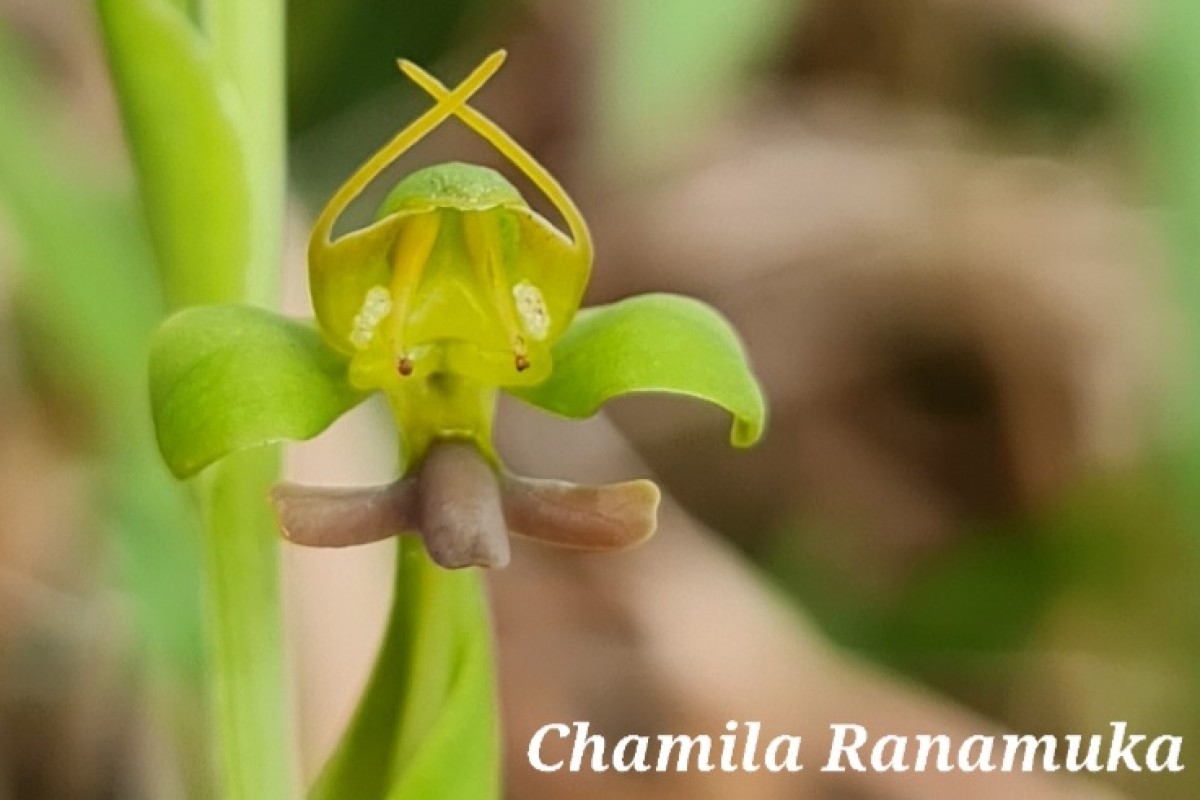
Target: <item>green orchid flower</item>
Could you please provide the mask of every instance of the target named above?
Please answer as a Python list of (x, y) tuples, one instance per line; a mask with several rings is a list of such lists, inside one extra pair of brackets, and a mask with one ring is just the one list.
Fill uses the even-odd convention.
[[(467, 103), (503, 64), (503, 50), (489, 57), (452, 91), (410, 62), (400, 61), (400, 70), (437, 101), (347, 179), (320, 214), (309, 239), (309, 278), (317, 328), (257, 308), (235, 305), (193, 307), (166, 321), (152, 344), (151, 373), (156, 426), (162, 451), (176, 476), (189, 477), (230, 452), (269, 442), (312, 438), (373, 391), (386, 396), (400, 433), (404, 471), (391, 486), (338, 490), (281, 485), (272, 493), (282, 531), (291, 541), (312, 546), (349, 546), (403, 533), (420, 533), (431, 557), (444, 567), (501, 566), (508, 561), (510, 532), (577, 549), (612, 550), (637, 543), (653, 533), (659, 492), (648, 480), (605, 486), (584, 486), (512, 476), (504, 467), (491, 441), (497, 396), (502, 390), (546, 410), (572, 418), (589, 417), (611, 398), (631, 393), (664, 392), (704, 399), (732, 412), (734, 445), (747, 446), (760, 438), (765, 418), (764, 401), (736, 334), (716, 311), (690, 298), (651, 294), (580, 312), (594, 250), (584, 217), (552, 175), (502, 129)], [(532, 210), (515, 187), (496, 171), (454, 162), (414, 172), (387, 196), (372, 225), (338, 237), (333, 230), (344, 211), (381, 171), (453, 116), (490, 143), (547, 198), (566, 224), (569, 236)]]

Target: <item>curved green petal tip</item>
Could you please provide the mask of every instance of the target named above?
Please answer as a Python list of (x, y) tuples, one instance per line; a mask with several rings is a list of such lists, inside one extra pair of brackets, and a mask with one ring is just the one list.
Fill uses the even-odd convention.
[(513, 395), (545, 410), (574, 419), (592, 416), (606, 401), (622, 395), (641, 393), (663, 393), (693, 397), (718, 405), (734, 415), (730, 441), (737, 447), (748, 447), (761, 438), (766, 422), (766, 404), (737, 334), (719, 312), (700, 301), (676, 295), (650, 294), (582, 311), (552, 349), (553, 369), (547, 380), (535, 386), (509, 389)]
[(364, 398), (345, 381), (346, 361), (329, 347), (313, 327), (251, 306), (230, 304), (192, 307), (175, 314), (164, 323), (152, 338), (150, 356), (150, 388), (154, 420), (160, 449), (171, 471), (179, 478), (189, 478), (220, 458), (238, 450), (279, 441), (312, 438)]

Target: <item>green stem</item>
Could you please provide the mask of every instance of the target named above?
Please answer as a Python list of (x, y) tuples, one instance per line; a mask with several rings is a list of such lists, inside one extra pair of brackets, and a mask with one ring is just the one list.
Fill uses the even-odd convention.
[[(266, 495), (278, 477), (280, 468), (278, 448), (269, 447), (231, 457), (215, 467), (204, 489), (207, 599), (212, 641), (213, 688), (223, 797), (250, 800), (284, 800), (295, 796), (295, 761), (283, 649), (278, 540)], [(242, 283), (243, 299), (268, 306), (277, 306), (280, 290), (286, 157), (283, 49), (284, 9), (282, 0), (212, 0), (206, 5), (208, 33), (216, 54), (239, 93), (243, 112), (251, 227), (250, 256)]]
[(245, 278), (243, 299), (273, 307), (280, 295), (286, 170), (285, 86), (284, 67), (284, 0), (209, 0), (209, 33), (216, 53), (239, 92), (246, 123), (243, 128), (247, 158), (248, 182), (251, 189), (251, 218), (253, 222), (250, 261)]
[(279, 472), (278, 448), (260, 448), (229, 456), (198, 480), (203, 505), (207, 617), (209, 628), (218, 757), (221, 770), (222, 798), (284, 799), (294, 796), (294, 776), (279, 594), (278, 548), (266, 493)]
[[(284, 0), (98, 0), (114, 75), (167, 297), (177, 306), (199, 303), (247, 301), (271, 307), (278, 303), (281, 270), (285, 163), (283, 31)], [(266, 494), (280, 472), (277, 447), (225, 459), (196, 481), (205, 529), (205, 589), (211, 645), (212, 701), (223, 798), (273, 800), (294, 797), (294, 761), (281, 636), (282, 626), (277, 537)]]

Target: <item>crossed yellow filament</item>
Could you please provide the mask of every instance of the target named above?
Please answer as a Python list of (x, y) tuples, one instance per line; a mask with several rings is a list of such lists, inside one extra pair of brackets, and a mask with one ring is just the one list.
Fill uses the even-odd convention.
[[(337, 190), (314, 224), (309, 245), (309, 261), (324, 263), (337, 248), (340, 240), (333, 240), (333, 229), (340, 215), (379, 173), (453, 115), (487, 141), (530, 180), (549, 199), (569, 227), (574, 253), (585, 270), (590, 268), (593, 250), (590, 235), (581, 213), (555, 178), (503, 129), (466, 103), (499, 69), (507, 56), (503, 49), (490, 55), (452, 91), (412, 62), (399, 60), (399, 70), (436, 100), (435, 105), (411, 123), (369, 159)], [(402, 375), (412, 374), (412, 358), (403, 345), (403, 329), (408, 310), (437, 237), (439, 222), (437, 215), (417, 215), (393, 250), (391, 336), (398, 358), (397, 368)], [(471, 213), (464, 220), (474, 267), (491, 296), (509, 338), (518, 372), (529, 367), (525, 343), (503, 275), (502, 252), (496, 221), (487, 214)]]

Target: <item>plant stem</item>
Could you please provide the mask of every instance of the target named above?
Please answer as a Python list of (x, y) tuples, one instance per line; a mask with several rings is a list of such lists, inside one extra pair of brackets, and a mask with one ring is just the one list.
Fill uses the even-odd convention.
[(246, 272), (243, 299), (273, 307), (277, 305), (280, 291), (286, 159), (284, 49), (284, 0), (209, 0), (207, 22), (213, 47), (239, 92), (245, 116), (244, 132), (248, 166), (248, 182), (251, 189), (252, 238), (250, 263)]
[(203, 509), (207, 616), (209, 626), (214, 708), (223, 798), (269, 799), (294, 797), (294, 766), (284, 660), (279, 593), (278, 550), (265, 494), (279, 470), (278, 449), (258, 448), (228, 457), (199, 480)]
[[(278, 447), (269, 447), (233, 456), (215, 467), (201, 492), (205, 511), (206, 582), (213, 676), (213, 698), (223, 796), (237, 800), (284, 800), (295, 796), (295, 761), (283, 646), (278, 540), (267, 500), (270, 487), (279, 478), (280, 462)], [(284, 116), (284, 9), (282, 0), (211, 0), (203, 6), (205, 24), (215, 52), (240, 95), (250, 197), (251, 234), (250, 257), (244, 273), (241, 299), (271, 307), (278, 304), (281, 271), (286, 152)]]
[[(286, 159), (284, 117), (284, 0), (97, 0), (139, 179), (144, 209), (151, 226), (166, 297), (177, 307), (196, 303), (249, 302), (272, 307), (279, 303)], [(230, 457), (196, 481), (204, 527), (205, 590), (211, 646), (212, 697), (222, 797), (238, 800), (280, 800), (295, 797), (294, 762), (283, 655), (277, 536), (268, 505), (268, 490), (280, 473), (277, 447)]]

